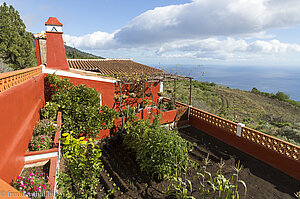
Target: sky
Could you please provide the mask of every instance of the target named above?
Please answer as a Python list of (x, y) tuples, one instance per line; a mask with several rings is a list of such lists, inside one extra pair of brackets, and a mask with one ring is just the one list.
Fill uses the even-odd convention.
[(181, 0), (148, 0), (144, 1), (138, 0), (87, 0), (83, 1), (75, 0), (8, 0), (7, 3), (14, 6), (19, 12), (26, 25), (28, 31), (38, 33), (45, 29), (44, 24), (50, 16), (57, 17), (63, 25), (64, 37), (66, 44), (81, 50), (105, 57), (112, 58), (131, 58), (141, 63), (155, 66), (175, 64), (186, 64), (197, 65), (206, 64), (248, 66), (261, 66), (300, 67), (300, 0), (294, 0)]

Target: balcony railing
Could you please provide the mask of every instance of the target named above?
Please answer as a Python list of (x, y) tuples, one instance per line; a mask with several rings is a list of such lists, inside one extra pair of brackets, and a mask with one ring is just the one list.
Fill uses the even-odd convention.
[(28, 68), (16, 71), (9, 72), (0, 74), (0, 93), (1, 93), (7, 90), (12, 87), (20, 84), (29, 79), (42, 73), (42, 66), (38, 66), (36, 67)]

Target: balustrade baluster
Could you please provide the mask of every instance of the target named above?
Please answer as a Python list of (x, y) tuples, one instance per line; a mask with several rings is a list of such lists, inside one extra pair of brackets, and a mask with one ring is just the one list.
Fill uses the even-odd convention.
[(0, 93), (14, 86), (18, 85), (31, 78), (42, 73), (42, 67), (40, 66), (37, 67), (24, 69), (17, 71), (0, 74)]

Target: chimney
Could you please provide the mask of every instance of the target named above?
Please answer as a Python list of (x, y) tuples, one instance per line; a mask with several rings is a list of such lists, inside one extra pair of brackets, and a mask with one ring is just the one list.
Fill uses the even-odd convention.
[(56, 17), (49, 17), (48, 21), (45, 24), (46, 28), (46, 32), (42, 31), (41, 33), (37, 34), (34, 35), (35, 41), (36, 50), (37, 62), (38, 65), (45, 64), (47, 68), (63, 70), (69, 70), (65, 53), (65, 49), (63, 40), (62, 35), (63, 34), (62, 29), (63, 24), (60, 23)]
[(45, 31), (40, 32), (42, 33), (34, 34), (35, 43), (36, 53), (37, 61), (37, 65), (41, 65), (42, 64), (46, 65), (46, 35)]

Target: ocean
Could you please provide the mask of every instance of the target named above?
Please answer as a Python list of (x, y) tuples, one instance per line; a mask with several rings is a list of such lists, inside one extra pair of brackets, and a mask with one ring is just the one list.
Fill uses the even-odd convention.
[(255, 87), (259, 90), (265, 92), (272, 93), (276, 93), (279, 91), (283, 92), (289, 95), (292, 100), (300, 101), (300, 67), (290, 67), (250, 66), (231, 66), (209, 65), (203, 66), (181, 65), (174, 66), (168, 65), (170, 66), (162, 67), (162, 68), (170, 72), (176, 73), (180, 75), (185, 75), (193, 77), (197, 80), (207, 82), (213, 82), (217, 84), (225, 85), (231, 88), (235, 88), (243, 90), (251, 91)]

